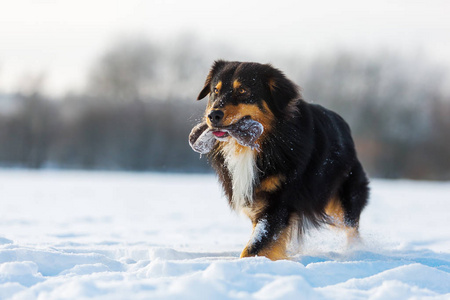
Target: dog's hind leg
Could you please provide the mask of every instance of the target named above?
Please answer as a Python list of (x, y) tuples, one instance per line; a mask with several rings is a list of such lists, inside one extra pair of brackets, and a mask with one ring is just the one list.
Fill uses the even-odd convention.
[(359, 239), (358, 226), (347, 226), (344, 217), (345, 214), (343, 208), (340, 198), (337, 196), (333, 196), (329, 201), (325, 209), (326, 214), (328, 215), (330, 219), (331, 225), (337, 228), (345, 230), (347, 238), (347, 243), (348, 245), (352, 244)]
[(254, 221), (252, 236), (242, 252), (240, 257), (264, 256), (272, 260), (286, 259), (287, 257), (286, 251), (288, 243), (290, 239), (291, 230), (290, 225), (290, 216), (287, 210), (282, 208), (277, 208), (266, 212), (258, 219)]
[(328, 215), (330, 219), (331, 225), (337, 228), (342, 229), (345, 231), (347, 239), (347, 245), (349, 246), (356, 243), (360, 240), (358, 226), (358, 222), (352, 222), (352, 225), (345, 221), (345, 213), (340, 199), (336, 196), (331, 198), (327, 205), (325, 209), (326, 214)]
[(352, 169), (344, 183), (343, 183), (339, 192), (339, 199), (342, 209), (342, 222), (347, 234), (348, 245), (359, 241), (359, 224), (361, 212), (367, 204), (369, 192), (368, 184), (368, 180), (364, 172), (360, 163), (358, 162)]

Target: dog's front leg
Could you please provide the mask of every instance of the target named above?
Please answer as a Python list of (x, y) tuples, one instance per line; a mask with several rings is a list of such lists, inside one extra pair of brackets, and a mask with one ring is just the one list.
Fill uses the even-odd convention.
[(251, 238), (242, 252), (240, 257), (264, 256), (272, 260), (286, 259), (287, 257), (286, 250), (289, 239), (290, 231), (290, 213), (284, 208), (277, 208), (270, 211), (266, 211), (262, 216), (253, 222), (253, 230)]

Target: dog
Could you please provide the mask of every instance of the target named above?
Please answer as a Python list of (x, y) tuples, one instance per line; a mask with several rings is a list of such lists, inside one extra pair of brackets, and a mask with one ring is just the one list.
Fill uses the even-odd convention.
[(358, 159), (349, 126), (338, 114), (316, 104), (307, 103), (302, 97), (299, 87), (286, 77), (284, 73), (269, 64), (218, 60), (213, 63), (197, 101), (209, 96), (206, 111), (201, 123), (194, 127), (189, 138), (193, 149), (207, 155), (210, 163), (215, 170), (231, 208), (248, 216), (253, 224), (252, 236), (239, 257), (264, 256), (272, 260), (286, 259), (288, 244), (295, 235), (301, 236), (307, 228), (328, 224), (346, 230), (348, 244), (359, 240), (358, 228), (361, 213), (368, 201), (369, 191), (369, 181)]

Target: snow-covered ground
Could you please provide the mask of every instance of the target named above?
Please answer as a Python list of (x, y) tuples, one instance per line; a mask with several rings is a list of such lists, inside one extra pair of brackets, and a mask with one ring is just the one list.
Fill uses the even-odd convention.
[(371, 185), (372, 191), (370, 204), (362, 215), (361, 232), (365, 243), (359, 249), (346, 250), (343, 233), (325, 228), (310, 233), (301, 245), (302, 251), (290, 260), (273, 262), (261, 257), (237, 259), (250, 234), (251, 226), (247, 219), (230, 211), (213, 175), (173, 175), (116, 173), (0, 171), (0, 299), (287, 299), (450, 299), (450, 183), (374, 180)]

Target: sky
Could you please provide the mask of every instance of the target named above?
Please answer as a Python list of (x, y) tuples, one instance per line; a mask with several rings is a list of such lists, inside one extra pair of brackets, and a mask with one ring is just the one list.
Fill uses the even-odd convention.
[(247, 52), (256, 57), (270, 60), (271, 53), (298, 53), (306, 55), (338, 49), (371, 52), (387, 50), (405, 54), (418, 53), (429, 58), (430, 62), (450, 66), (450, 1), (442, 0), (417, 1), (395, 0), (364, 1), (356, 0), (327, 1), (323, 0), (308, 1), (280, 0), (221, 1), (199, 0), (182, 1), (168, 0), (98, 0), (94, 1), (84, 0), (0, 0), (0, 92), (12, 92), (31, 77), (45, 74), (45, 91), (56, 95), (83, 88), (90, 67), (113, 42), (121, 37), (140, 36), (157, 41), (167, 41), (183, 35), (195, 36), (207, 43), (218, 43)]

